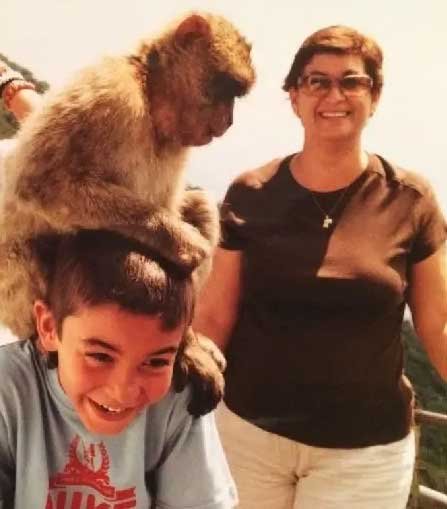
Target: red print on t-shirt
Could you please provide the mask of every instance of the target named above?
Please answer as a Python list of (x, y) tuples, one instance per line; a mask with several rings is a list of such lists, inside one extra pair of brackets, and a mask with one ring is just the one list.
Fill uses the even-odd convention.
[(86, 445), (77, 434), (70, 445), (68, 453), (68, 461), (63, 471), (50, 477), (49, 484), (49, 491), (45, 509), (124, 509), (136, 507), (136, 492), (135, 487), (118, 489), (110, 484), (109, 472), (110, 464), (107, 450), (103, 442)]

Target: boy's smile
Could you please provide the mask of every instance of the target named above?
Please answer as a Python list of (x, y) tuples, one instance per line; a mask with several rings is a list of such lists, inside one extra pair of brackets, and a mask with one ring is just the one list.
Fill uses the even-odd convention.
[(83, 423), (89, 431), (101, 434), (118, 434), (148, 405), (156, 403), (167, 393), (171, 384), (175, 356), (184, 331), (184, 323), (171, 330), (163, 329), (161, 319), (156, 316), (130, 313), (116, 304), (106, 304), (83, 307), (74, 314), (66, 317), (63, 322), (61, 338), (58, 336), (51, 312), (43, 303), (35, 303), (35, 314), (42, 343), (48, 351), (58, 351), (58, 373), (60, 384), (71, 401)]

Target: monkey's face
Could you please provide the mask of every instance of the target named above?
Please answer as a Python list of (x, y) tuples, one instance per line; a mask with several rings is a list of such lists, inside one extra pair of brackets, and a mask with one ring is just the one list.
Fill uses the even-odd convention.
[(247, 86), (229, 74), (223, 72), (215, 71), (211, 76), (207, 75), (194, 87), (197, 92), (195, 96), (191, 93), (186, 95), (179, 113), (179, 126), (180, 140), (183, 146), (199, 146), (209, 143), (213, 138), (222, 136), (233, 123), (233, 111), (236, 97), (245, 95)]
[(233, 113), (234, 99), (214, 104), (201, 104), (188, 108), (183, 109), (180, 114), (179, 123), (179, 140), (182, 146), (199, 146), (207, 144), (215, 137), (223, 135), (232, 124), (233, 120)]
[(185, 146), (197, 146), (209, 143), (213, 138), (223, 135), (232, 124), (235, 98), (245, 95), (253, 84), (255, 75), (250, 58), (250, 47), (242, 37), (229, 22), (220, 17), (192, 15), (184, 20), (171, 35), (156, 45), (143, 47), (147, 68), (147, 90), (153, 124), (158, 141)]
[(171, 86), (171, 90), (155, 93), (151, 99), (153, 121), (159, 139), (186, 147), (191, 146), (199, 146), (207, 144), (214, 138), (222, 136), (233, 123), (233, 111), (236, 97), (245, 94), (246, 86), (225, 73), (215, 71), (210, 78), (197, 70), (196, 74), (188, 77), (187, 83), (183, 80)]

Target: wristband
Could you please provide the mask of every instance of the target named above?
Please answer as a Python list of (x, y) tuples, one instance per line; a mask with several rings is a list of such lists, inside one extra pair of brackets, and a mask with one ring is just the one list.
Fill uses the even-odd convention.
[(0, 66), (0, 96), (2, 96), (4, 89), (11, 81), (16, 80), (24, 80), (24, 78), (22, 74), (10, 68), (5, 66), (1, 66), (1, 63)]

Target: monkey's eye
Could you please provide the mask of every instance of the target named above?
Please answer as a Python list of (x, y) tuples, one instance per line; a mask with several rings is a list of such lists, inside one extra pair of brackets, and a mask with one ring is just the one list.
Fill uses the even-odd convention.
[(148, 55), (146, 57), (146, 62), (149, 69), (153, 71), (159, 66), (160, 61), (160, 57), (159, 53), (156, 49), (152, 49)]
[(239, 81), (229, 74), (222, 72), (217, 72), (212, 78), (209, 83), (209, 96), (216, 102), (232, 100), (236, 97), (244, 95), (246, 87)]

